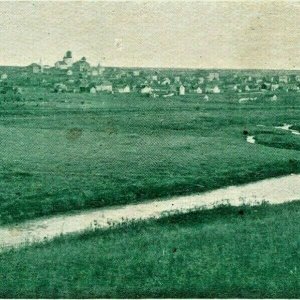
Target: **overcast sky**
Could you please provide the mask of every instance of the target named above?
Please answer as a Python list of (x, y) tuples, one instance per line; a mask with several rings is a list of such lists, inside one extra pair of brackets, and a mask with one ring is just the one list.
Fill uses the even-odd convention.
[(105, 65), (125, 66), (173, 67), (214, 68), (269, 68), (300, 69), (300, 2), (241, 1), (209, 2), (200, 1), (194, 2), (141, 1), (137, 2), (114, 1), (72, 2), (0, 2), (0, 65), (27, 65), (42, 58), (44, 63), (52, 65), (63, 56), (66, 50), (72, 50), (75, 60), (85, 55), (92, 64), (100, 62)]

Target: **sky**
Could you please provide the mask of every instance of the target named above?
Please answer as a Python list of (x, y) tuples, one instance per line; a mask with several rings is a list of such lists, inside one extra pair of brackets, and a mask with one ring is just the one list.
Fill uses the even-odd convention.
[(0, 65), (28, 65), (41, 59), (43, 63), (53, 65), (57, 60), (61, 60), (66, 50), (71, 50), (75, 61), (83, 56), (94, 65), (100, 63), (106, 66), (147, 67), (212, 68), (300, 69), (300, 2), (292, 1), (201, 1), (155, 1), (43, 1), (26, 2), (14, 1), (0, 1)]

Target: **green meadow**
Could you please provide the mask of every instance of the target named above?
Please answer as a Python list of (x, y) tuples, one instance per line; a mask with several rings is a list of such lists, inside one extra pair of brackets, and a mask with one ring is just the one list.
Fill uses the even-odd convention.
[(0, 298), (163, 298), (300, 298), (300, 201), (287, 204), (277, 205), (265, 205), (254, 207), (223, 207), (164, 218), (160, 220), (134, 223), (107, 230), (99, 230), (77, 236), (60, 237), (50, 242), (0, 254)]
[[(263, 101), (240, 104), (229, 95), (213, 95), (207, 103), (200, 95), (168, 98), (150, 98), (134, 95), (52, 94), (41, 89), (34, 90), (30, 89), (23, 94), (26, 100), (14, 102), (2, 99), (0, 107), (0, 135), (1, 139), (0, 156), (0, 224), (10, 223), (32, 218), (86, 209), (144, 201), (150, 199), (201, 192), (225, 186), (255, 181), (265, 178), (300, 172), (299, 137), (273, 127), (286, 123), (293, 124), (296, 129), (300, 122), (300, 95), (296, 93), (279, 96), (279, 101), (274, 103)], [(257, 136), (257, 144), (246, 143), (246, 134)]]

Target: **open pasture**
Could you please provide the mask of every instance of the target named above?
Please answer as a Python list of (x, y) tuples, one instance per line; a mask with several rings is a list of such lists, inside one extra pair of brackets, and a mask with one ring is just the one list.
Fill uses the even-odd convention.
[(295, 143), (295, 147), (272, 147), (272, 145), (250, 144), (246, 142), (246, 133), (255, 134), (261, 128), (256, 125), (276, 126), (286, 123), (300, 126), (300, 98), (298, 94), (286, 96), (277, 102), (258, 102), (239, 104), (224, 95), (211, 96), (211, 101), (205, 103), (200, 96), (178, 97), (166, 99), (155, 99), (131, 95), (50, 94), (41, 90), (25, 94), (26, 102), (2, 102), (0, 108), (0, 136), (2, 141), (0, 151), (0, 224), (58, 213), (64, 213), (76, 210), (122, 204), (150, 199), (201, 192), (228, 185), (249, 182), (269, 177), (300, 172), (300, 161), (298, 135), (292, 141), (287, 134), (288, 144)]

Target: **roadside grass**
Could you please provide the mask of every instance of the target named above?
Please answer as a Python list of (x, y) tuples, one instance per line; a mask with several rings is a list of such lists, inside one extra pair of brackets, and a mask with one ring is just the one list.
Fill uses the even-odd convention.
[[(123, 204), (157, 198), (201, 192), (225, 186), (250, 182), (266, 178), (300, 172), (300, 158), (299, 151), (284, 148), (280, 149), (257, 144), (253, 145), (246, 142), (244, 131), (254, 131), (258, 124), (275, 126), (281, 123), (299, 124), (300, 96), (296, 94), (293, 99), (288, 98), (276, 103), (266, 103), (262, 102), (242, 104), (233, 103), (231, 99), (221, 95), (211, 96), (212, 102), (204, 102), (197, 96), (183, 98), (177, 97), (170, 99), (153, 99), (129, 95), (51, 94), (40, 91), (34, 92), (27, 91), (26, 101), (14, 103), (6, 102), (0, 105), (0, 136), (2, 141), (0, 151), (0, 224), (10, 223), (32, 218), (77, 210)], [(282, 142), (289, 143), (287, 135)]]
[(299, 298), (300, 294), (300, 201), (290, 203), (272, 206), (267, 204), (254, 207), (245, 206), (241, 207), (222, 206), (214, 209), (188, 213), (183, 215), (169, 216), (162, 219), (131, 223), (111, 229), (84, 233), (80, 235), (60, 237), (55, 240), (0, 254), (0, 298), (183, 298)]

